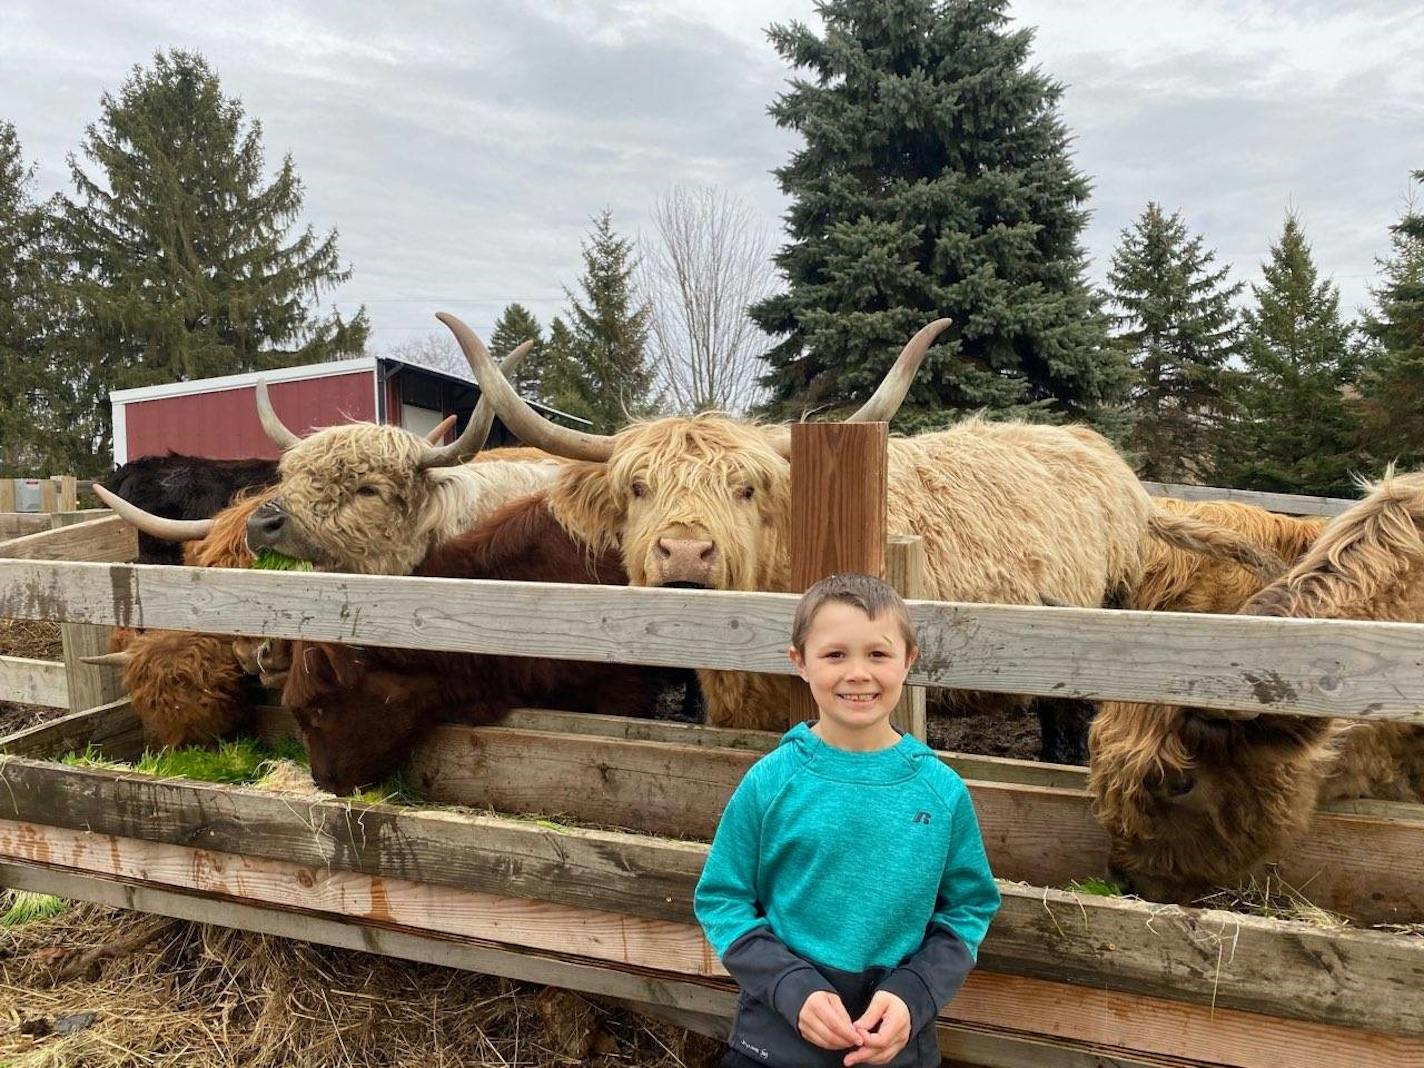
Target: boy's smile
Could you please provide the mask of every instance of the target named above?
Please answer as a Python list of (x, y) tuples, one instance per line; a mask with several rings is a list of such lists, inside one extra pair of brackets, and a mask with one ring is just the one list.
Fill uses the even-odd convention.
[(791, 660), (808, 684), (820, 715), (819, 733), (827, 743), (846, 749), (872, 749), (894, 744), (899, 739), (887, 721), (899, 698), (914, 654), (908, 649), (896, 621), (884, 615), (872, 619), (854, 605), (832, 602), (820, 607), (805, 637), (803, 654), (790, 650)]

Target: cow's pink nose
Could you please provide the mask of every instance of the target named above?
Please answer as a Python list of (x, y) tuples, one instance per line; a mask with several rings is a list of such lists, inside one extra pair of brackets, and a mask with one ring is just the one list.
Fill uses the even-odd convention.
[(706, 585), (719, 556), (716, 544), (708, 540), (661, 538), (656, 542), (656, 554), (661, 566), (661, 583), (691, 583)]

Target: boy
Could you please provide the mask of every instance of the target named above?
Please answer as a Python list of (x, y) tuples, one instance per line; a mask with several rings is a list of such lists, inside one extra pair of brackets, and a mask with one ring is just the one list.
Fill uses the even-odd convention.
[(999, 901), (967, 790), (958, 776), (917, 739), (897, 733), (888, 721), (918, 650), (905, 605), (892, 588), (868, 575), (831, 575), (808, 590), (797, 608), (789, 657), (810, 688), (820, 716), (815, 725), (799, 724), (784, 735), (779, 747), (751, 767), (726, 807), (695, 894), (695, 912), (708, 939), (742, 990), (724, 1067), (813, 1068), (862, 1064), (912, 1068), (941, 1064), (933, 1018), (963, 982)]

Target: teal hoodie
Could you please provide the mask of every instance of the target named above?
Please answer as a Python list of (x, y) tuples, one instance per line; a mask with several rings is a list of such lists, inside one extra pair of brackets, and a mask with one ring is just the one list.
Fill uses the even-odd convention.
[[(744, 991), (732, 1048), (772, 1066), (819, 1064), (826, 1051), (815, 1050), (795, 1033), (796, 1016), (806, 996), (818, 988), (837, 991), (854, 1017), (876, 989), (891, 989), (907, 1001), (915, 1032), (922, 1032), (962, 983), (1000, 901), (969, 796), (962, 780), (923, 744), (907, 734), (893, 747), (869, 753), (834, 749), (802, 723), (785, 734), (779, 747), (752, 766), (726, 806), (694, 897), (695, 912), (708, 939)], [(920, 1064), (910, 1046), (892, 1065)], [(934, 1033), (920, 1035), (928, 1058)]]

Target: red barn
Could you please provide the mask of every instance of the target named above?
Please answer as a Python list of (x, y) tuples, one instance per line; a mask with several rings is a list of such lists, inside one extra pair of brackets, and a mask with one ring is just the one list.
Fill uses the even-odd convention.
[[(359, 420), (396, 425), (424, 434), (450, 413), (460, 415), (458, 429), (463, 428), (479, 397), (479, 387), (473, 380), (379, 356), (116, 391), (110, 394), (113, 418), (115, 467), (142, 456), (174, 452), (217, 459), (277, 457), (279, 450), (263, 431), (256, 413), (255, 386), (260, 378), (267, 382), (274, 409), (285, 425), (300, 435), (319, 427)], [(488, 442), (493, 446), (514, 441), (498, 420)], [(585, 422), (539, 405), (545, 412), (571, 425)]]

